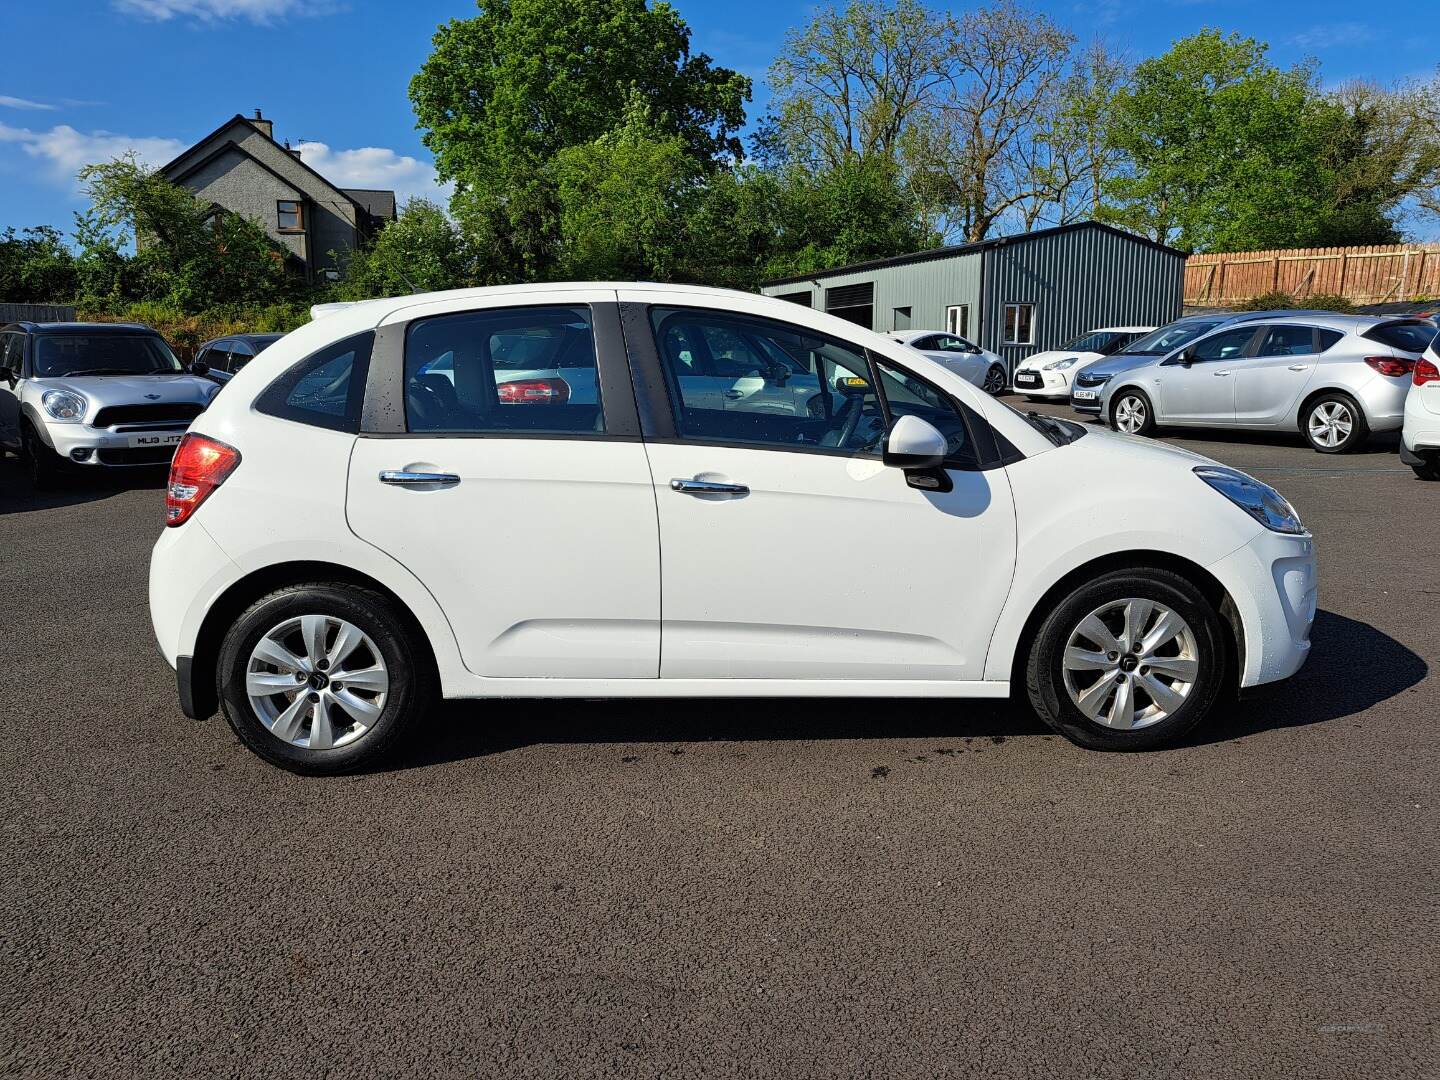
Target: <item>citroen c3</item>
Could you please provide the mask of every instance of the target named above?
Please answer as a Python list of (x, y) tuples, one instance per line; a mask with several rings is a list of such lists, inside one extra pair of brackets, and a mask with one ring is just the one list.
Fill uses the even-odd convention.
[[(1002, 698), (1017, 693), (1053, 728), (1084, 748), (1133, 751), (1171, 744), (1204, 721), (1221, 691), (1284, 680), (1305, 662), (1317, 593), (1314, 541), (1286, 500), (1264, 483), (1188, 452), (1015, 410), (912, 349), (837, 318), (775, 299), (703, 287), (581, 283), (466, 290), (332, 306), (251, 361), (192, 426), (174, 459), (150, 575), (150, 608), (162, 653), (177, 672), (181, 710), (197, 719), (221, 710), (241, 741), (266, 761), (296, 772), (326, 775), (367, 766), (391, 751), (438, 699), (646, 697)], [(802, 379), (813, 391), (802, 408), (779, 411), (753, 381)], [(524, 354), (521, 384), (501, 358)], [(715, 388), (717, 370), (747, 385)]]

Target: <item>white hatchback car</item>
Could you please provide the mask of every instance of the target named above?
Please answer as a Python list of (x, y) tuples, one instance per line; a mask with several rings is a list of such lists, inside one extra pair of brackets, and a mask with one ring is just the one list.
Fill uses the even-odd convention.
[[(688, 286), (556, 284), (469, 290), (372, 301), (325, 313), (251, 361), (193, 426), (171, 467), (165, 529), (153, 552), (149, 603), (162, 653), (177, 670), (183, 711), (198, 719), (221, 708), (244, 744), (273, 763), (303, 773), (351, 770), (379, 756), (441, 696), (445, 698), (647, 696), (1003, 697), (1018, 689), (1055, 729), (1088, 748), (1141, 749), (1174, 741), (1202, 720), (1223, 688), (1283, 680), (1304, 662), (1316, 601), (1314, 542), (1283, 498), (1263, 484), (1185, 451), (1017, 412), (912, 349), (833, 317), (762, 296)], [(693, 369), (695, 342), (729, 335), (760, 342), (807, 376), (820, 401), (797, 412), (736, 408)], [(566, 390), (533, 398), (506, 390), (508, 371), (497, 362), (517, 333), (568, 334), (582, 327), (595, 362), (545, 368)], [(449, 357), (444, 390), (434, 386), (436, 358)]]
[(1013, 378), (1014, 389), (1031, 400), (1068, 399), (1071, 392), (1070, 379), (1076, 369), (1115, 354), (1146, 334), (1156, 330), (1155, 326), (1121, 326), (1096, 329), (1081, 335), (1060, 349), (1044, 351), (1027, 357), (1017, 364)]
[(1412, 386), (1406, 396), (1400, 453), (1401, 459), (1412, 467), (1417, 477), (1430, 481), (1440, 480), (1440, 337), (1436, 337), (1416, 363), (1412, 377)]

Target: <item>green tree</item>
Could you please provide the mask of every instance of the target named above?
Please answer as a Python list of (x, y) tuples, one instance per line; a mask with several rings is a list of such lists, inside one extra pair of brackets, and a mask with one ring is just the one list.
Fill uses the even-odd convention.
[(428, 200), (413, 197), (402, 206), (396, 218), (382, 229), (370, 244), (352, 253), (346, 266), (344, 279), (335, 291), (343, 299), (359, 299), (465, 287), (476, 283), (477, 273), (474, 257), (464, 236), (440, 206)]
[(643, 100), (655, 131), (680, 141), (689, 157), (711, 171), (741, 156), (740, 131), (750, 90), (749, 78), (713, 64), (707, 55), (690, 53), (690, 30), (670, 4), (631, 0), (499, 0), (483, 4), (478, 16), (441, 25), (433, 40), (433, 51), (411, 83), (409, 95), (441, 179), (455, 182), (452, 210), (478, 250), (490, 257), (482, 273), (486, 280), (541, 279), (555, 274), (561, 253), (559, 204), (552, 161), (564, 149), (589, 145), (616, 127), (632, 98)]
[(12, 227), (0, 234), (0, 300), (16, 303), (51, 303), (73, 299), (78, 281), (74, 257), (59, 231), (49, 226), (26, 228), (18, 234)]

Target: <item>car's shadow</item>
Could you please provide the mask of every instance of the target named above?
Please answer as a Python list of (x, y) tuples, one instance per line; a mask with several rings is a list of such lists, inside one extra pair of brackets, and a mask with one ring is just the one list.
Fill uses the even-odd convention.
[[(1157, 437), (1174, 442), (1201, 442), (1243, 445), (1289, 447), (1314, 452), (1301, 433), (1275, 430), (1257, 431), (1241, 431), (1229, 429), (1209, 429), (1162, 427), (1156, 433)], [(1400, 432), (1371, 433), (1362, 444), (1347, 452), (1345, 456), (1397, 455), (1400, 442)], [(1327, 456), (1316, 453), (1317, 459)]]
[(62, 476), (51, 490), (35, 491), (18, 460), (12, 457), (0, 458), (0, 516), (45, 510), (103, 500), (128, 491), (164, 488), (168, 472), (162, 467), (148, 467), (89, 473), (76, 470)]
[[(664, 699), (550, 700), (503, 699), (447, 703), (433, 715), (401, 754), (377, 771), (418, 768), (544, 744), (618, 744), (704, 742), (1048, 737), (1053, 735), (1021, 702), (935, 699)], [(1322, 610), (1315, 621), (1313, 655), (1299, 675), (1284, 683), (1254, 691), (1241, 700), (1223, 699), (1214, 717), (1185, 741), (1191, 746), (1241, 738), (1270, 730), (1320, 723), (1360, 713), (1416, 685), (1429, 671), (1423, 658), (1372, 626)]]

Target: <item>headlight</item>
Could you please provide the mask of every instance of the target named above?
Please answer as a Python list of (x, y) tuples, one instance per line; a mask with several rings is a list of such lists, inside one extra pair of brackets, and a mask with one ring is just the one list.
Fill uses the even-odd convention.
[(48, 390), (42, 396), (41, 401), (44, 411), (54, 420), (66, 422), (78, 422), (83, 418), (89, 403), (82, 395), (66, 390)]
[(1204, 481), (1267, 528), (1280, 533), (1302, 534), (1305, 530), (1296, 511), (1276, 490), (1236, 470), (1217, 466), (1201, 466), (1192, 470)]
[(1046, 365), (1044, 370), (1064, 370), (1068, 369), (1076, 364), (1079, 359), (1075, 357), (1072, 357), (1059, 360)]

